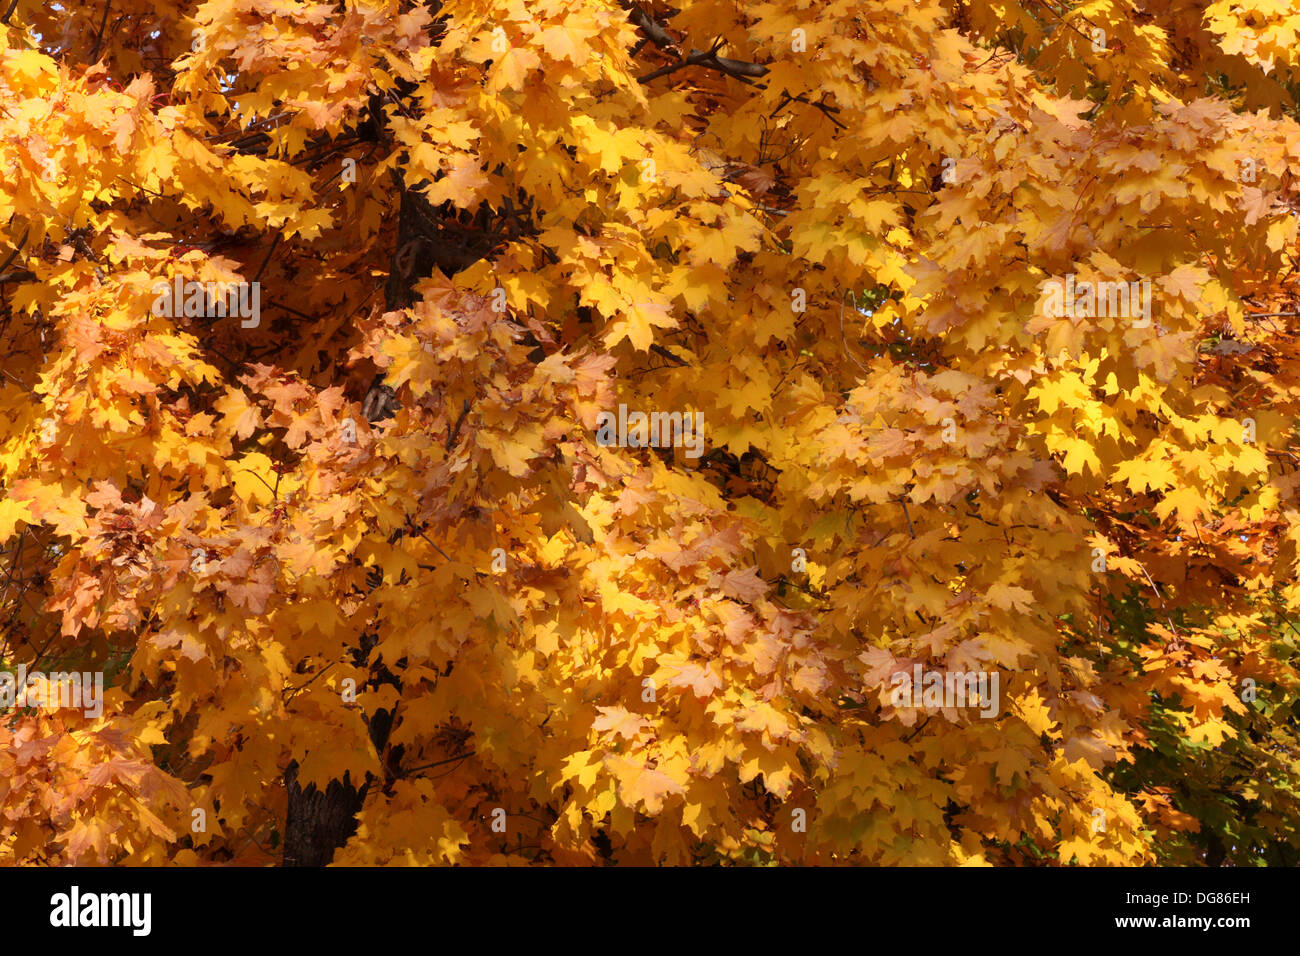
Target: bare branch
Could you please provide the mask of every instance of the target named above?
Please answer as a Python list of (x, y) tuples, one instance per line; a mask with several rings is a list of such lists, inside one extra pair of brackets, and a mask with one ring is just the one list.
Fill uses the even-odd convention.
[(719, 57), (716, 52), (721, 47), (720, 43), (708, 51), (692, 50), (688, 56), (678, 61), (655, 70), (638, 78), (638, 83), (645, 84), (658, 78), (672, 73), (687, 66), (696, 65), (715, 70), (739, 79), (764, 76), (769, 72), (767, 67), (751, 62)]
[(638, 7), (632, 7), (629, 19), (645, 33), (648, 40), (661, 48), (676, 53), (677, 49), (676, 44), (661, 23), (653, 19)]

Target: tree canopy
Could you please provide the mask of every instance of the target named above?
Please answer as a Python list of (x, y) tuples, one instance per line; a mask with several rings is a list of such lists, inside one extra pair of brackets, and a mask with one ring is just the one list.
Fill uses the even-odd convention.
[[(0, 663), (26, 697), (0, 715), (0, 863), (164, 864), (1296, 864), (1300, 850), (1296, 716), (1300, 209), (1300, 13), (1285, 1), (987, 0), (627, 0), (87, 0), (2, 0), (0, 16)], [(54, 706), (46, 689), (68, 672), (103, 676), (103, 707)]]

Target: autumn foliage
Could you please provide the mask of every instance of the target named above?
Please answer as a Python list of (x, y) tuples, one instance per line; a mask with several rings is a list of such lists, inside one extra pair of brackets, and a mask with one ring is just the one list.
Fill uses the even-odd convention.
[[(1300, 12), (1273, 2), (893, 0), (627, 0), (204, 0), (0, 1), (0, 663), (5, 671), (102, 673), (103, 709), (13, 705), (0, 716), (0, 863), (165, 864), (1295, 864), (1300, 858), (1300, 754), (1296, 718), (1300, 448)], [(996, 673), (998, 708), (897, 706), (895, 674)], [(599, 422), (620, 409), (700, 416), (704, 448), (598, 441)], [(258, 284), (255, 316), (163, 305), (158, 289)], [(1110, 287), (1084, 307), (1055, 292)]]

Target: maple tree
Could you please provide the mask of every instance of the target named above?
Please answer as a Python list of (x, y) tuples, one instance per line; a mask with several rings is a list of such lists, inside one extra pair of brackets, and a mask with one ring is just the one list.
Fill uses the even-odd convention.
[[(1300, 15), (1275, 2), (686, 0), (680, 6), (607, 0), (94, 1), (77, 5), (0, 2), (0, 664), (105, 674), (104, 711), (17, 706), (0, 722), (0, 862), (176, 864), (856, 863), (887, 864), (1295, 864), (1300, 852), (1300, 775), (1295, 707), (1300, 479), (1297, 475)], [(1001, 678), (998, 712), (894, 707), (891, 679), (919, 665), (936, 672), (995, 671)], [(620, 407), (702, 415), (705, 451), (597, 441), (597, 422)], [(1149, 318), (1047, 306), (1052, 281), (1066, 276), (1148, 295)], [(258, 283), (260, 312), (251, 318), (155, 304), (183, 284)]]

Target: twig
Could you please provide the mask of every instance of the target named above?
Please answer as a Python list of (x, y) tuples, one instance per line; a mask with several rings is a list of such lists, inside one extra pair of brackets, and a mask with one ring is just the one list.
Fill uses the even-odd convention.
[(454, 446), (463, 423), (470, 409), (470, 401), (465, 398), (461, 412), (456, 422), (454, 427), (448, 437), (445, 449), (449, 454)]
[[(165, 194), (145, 187), (117, 175), (116, 179), (133, 187), (161, 198), (165, 198)], [(173, 243), (177, 245), (182, 243)]]
[(1168, 613), (1168, 609), (1162, 595), (1157, 586), (1141, 562), (1137, 562), (1144, 575), (1155, 592), (1163, 610), (1166, 612), (1166, 618), (1169, 628), (1172, 633), (1176, 633), (1176, 629)]
[(272, 307), (279, 308), (301, 318), (314, 321), (314, 317), (292, 308), (275, 300), (268, 300), (267, 305)]
[(22, 237), (16, 245), (13, 251), (0, 266), (0, 274), (8, 267), (18, 255), (24, 247), (30, 232), (30, 228), (24, 232)]
[(267, 254), (252, 281), (258, 282), (268, 265), (281, 237), (280, 233), (277, 231), (273, 238), (273, 240)]
[[(844, 330), (843, 318), (844, 306), (844, 296), (842, 296), (839, 318), (839, 324), (842, 342), (847, 356), (860, 368), (865, 372), (870, 373), (870, 369), (860, 363), (848, 348)], [(845, 296), (853, 296), (852, 290), (845, 291)], [(855, 299), (855, 309), (857, 308)]]
[(904, 743), (909, 742), (929, 723), (933, 716), (929, 716), (910, 734), (902, 739)]
[(427, 537), (423, 531), (424, 530), (417, 530), (417, 535), (424, 539), (428, 543), (449, 562), (453, 561), (437, 544)]
[(339, 662), (335, 661), (330, 663), (307, 681), (303, 684), (291, 689), (289, 696), (285, 700), (285, 704), (290, 701), (301, 691), (309, 686), (335, 666)]
[(678, 366), (685, 367), (689, 367), (689, 363), (684, 360), (666, 348), (657, 344), (650, 344), (650, 350), (660, 355), (673, 362)]
[(817, 102), (810, 101), (805, 94), (791, 95), (786, 91), (782, 91), (783, 101), (769, 114), (769, 118), (774, 118), (788, 103), (797, 102), (812, 106), (820, 111), (837, 127), (842, 130), (847, 129), (847, 125), (836, 119), (832, 114), (840, 112), (840, 108), (824, 103), (825, 95)]
[(92, 63), (97, 61), (110, 8), (111, 8), (111, 0), (105, 0), (105, 5), (103, 14), (90, 58)]
[(476, 751), (470, 751), (453, 757), (408, 769), (404, 770), (401, 775), (404, 777), (413, 773), (465, 759), (475, 755)]
[(1196, 521), (1193, 521), (1193, 526), (1199, 542), (1206, 551), (1210, 550), (1204, 541), (1200, 533), (1198, 525)]

